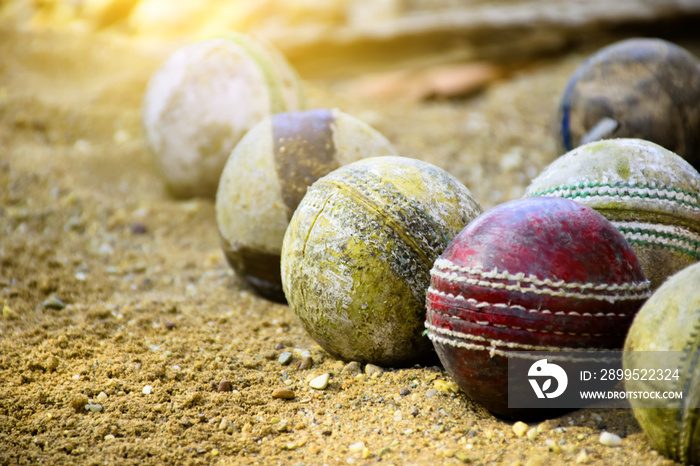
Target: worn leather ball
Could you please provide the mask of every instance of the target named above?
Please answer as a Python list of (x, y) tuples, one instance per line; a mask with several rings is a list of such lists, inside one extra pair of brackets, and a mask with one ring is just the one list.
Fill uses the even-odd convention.
[(310, 335), (330, 354), (340, 359), (393, 367), (408, 366), (434, 358), (431, 342), (423, 335), (425, 316), (425, 290), (428, 286), (433, 262), (452, 238), (482, 210), (468, 189), (442, 169), (423, 161), (400, 157), (379, 157), (349, 164), (320, 179), (310, 187), (293, 216), (284, 239), (281, 265), (283, 287), (288, 303)]
[(320, 109), (277, 114), (266, 118), (247, 133), (233, 151), (226, 164), (220, 180), (216, 201), (217, 224), (225, 257), (237, 274), (251, 285), (263, 296), (276, 301), (285, 301), (280, 274), (280, 255), (284, 236), (289, 220), (311, 184), (319, 178), (344, 165), (363, 158), (397, 154), (395, 148), (385, 137), (362, 121), (339, 110)]
[(637, 139), (617, 139), (593, 142), (580, 147), (558, 158), (535, 179), (526, 190), (526, 196), (547, 196), (568, 198), (592, 207), (611, 220), (633, 247), (653, 288), (658, 287), (668, 276), (700, 259), (700, 174), (682, 158), (654, 143)]
[(569, 151), (578, 146), (595, 140), (613, 138), (638, 138), (652, 141), (685, 158), (700, 171), (700, 61), (686, 50), (672, 43), (659, 39), (637, 39), (624, 40), (603, 48), (585, 61), (571, 77), (562, 98), (559, 110), (559, 137), (564, 151)]
[(669, 278), (642, 307), (631, 326), (624, 346), (623, 369), (648, 374), (649, 369), (654, 371), (653, 377), (631, 377), (625, 381), (625, 389), (631, 392), (683, 392), (682, 398), (665, 399), (662, 406), (649, 407), (649, 401), (642, 398), (629, 398), (636, 418), (653, 447), (671, 459), (687, 464), (700, 464), (700, 357), (700, 263), (688, 267)]
[(512, 201), (498, 206), (476, 218), (459, 233), (435, 262), (427, 295), (427, 319), (425, 325), (444, 368), (466, 394), (497, 415), (508, 417), (540, 417), (546, 414), (508, 407), (508, 358), (528, 360), (530, 351), (591, 351), (621, 348), (627, 331), (637, 310), (650, 294), (649, 284), (633, 251), (624, 238), (608, 220), (591, 208), (567, 199), (549, 198), (532, 198)]
[(167, 186), (173, 195), (184, 198), (199, 196), (213, 198), (225, 163), (232, 150), (245, 133), (263, 118), (271, 114), (302, 109), (304, 105), (303, 87), (295, 72), (282, 55), (269, 45), (242, 34), (231, 34), (225, 37), (204, 39), (194, 42), (175, 51), (151, 77), (142, 103), (142, 122), (146, 143)]

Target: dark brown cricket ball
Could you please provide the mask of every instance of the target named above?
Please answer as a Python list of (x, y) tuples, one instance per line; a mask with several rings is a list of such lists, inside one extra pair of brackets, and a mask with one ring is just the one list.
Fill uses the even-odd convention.
[(564, 93), (559, 110), (559, 134), (564, 151), (569, 151), (580, 145), (600, 139), (623, 138), (637, 138), (654, 142), (681, 156), (697, 169), (700, 169), (700, 61), (685, 49), (661, 39), (628, 39), (603, 48), (585, 61), (572, 75)]

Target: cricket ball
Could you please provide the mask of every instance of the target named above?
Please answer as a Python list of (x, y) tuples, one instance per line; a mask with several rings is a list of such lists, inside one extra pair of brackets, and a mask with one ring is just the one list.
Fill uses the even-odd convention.
[(285, 302), (280, 275), (280, 256), (284, 235), (290, 219), (311, 184), (321, 177), (342, 166), (362, 158), (398, 154), (391, 143), (383, 136), (365, 123), (340, 110), (316, 110), (281, 113), (265, 118), (246, 134), (232, 152), (223, 170), (216, 198), (216, 211), (218, 228), (225, 257), (237, 274), (254, 287), (261, 295), (276, 301)]
[(241, 34), (232, 34), (225, 37), (199, 40), (175, 51), (150, 78), (142, 105), (142, 123), (147, 147), (154, 156), (155, 162), (171, 193), (182, 198), (197, 196), (213, 198), (225, 163), (233, 148), (245, 133), (263, 118), (271, 114), (297, 110), (303, 107), (302, 85), (294, 70), (278, 52), (268, 45)]
[[(641, 308), (630, 329), (625, 344), (623, 358), (623, 368), (632, 372), (642, 373), (648, 376), (625, 379), (626, 391), (655, 392), (683, 392), (682, 399), (670, 399), (662, 400), (665, 406), (649, 408), (649, 401), (642, 398), (631, 398), (630, 402), (637, 420), (654, 448), (671, 459), (687, 464), (700, 464), (700, 263), (689, 266), (668, 279)], [(653, 369), (653, 377), (648, 375)]]
[(289, 304), (307, 331), (328, 353), (340, 359), (393, 367), (407, 366), (435, 358), (431, 343), (423, 334), (425, 291), (429, 283), (432, 263), (456, 234), (482, 210), (468, 189), (447, 172), (431, 164), (414, 159), (391, 156), (367, 159), (344, 166), (319, 179), (310, 187), (290, 221), (283, 243), (281, 267), (283, 289)]
[(533, 198), (511, 201), (497, 206), (469, 223), (453, 240), (433, 265), (427, 297), (427, 332), (446, 371), (469, 397), (497, 415), (508, 417), (538, 417), (542, 414), (508, 408), (508, 358), (528, 360), (530, 351), (591, 351), (621, 348), (627, 331), (637, 310), (650, 294), (649, 284), (633, 251), (624, 238), (607, 219), (591, 208), (567, 199), (549, 198)]
[(582, 64), (571, 77), (563, 95), (559, 108), (560, 138), (564, 151), (569, 151), (578, 146), (595, 140), (613, 138), (639, 138), (654, 142), (686, 158), (696, 169), (700, 169), (700, 61), (685, 49), (661, 39), (628, 39), (601, 49)]
[(682, 158), (654, 143), (637, 139), (620, 139), (593, 142), (580, 147), (556, 159), (527, 187), (526, 196), (544, 196), (569, 198), (592, 207), (611, 220), (633, 247), (653, 288), (658, 287), (668, 276), (700, 259), (700, 174)]

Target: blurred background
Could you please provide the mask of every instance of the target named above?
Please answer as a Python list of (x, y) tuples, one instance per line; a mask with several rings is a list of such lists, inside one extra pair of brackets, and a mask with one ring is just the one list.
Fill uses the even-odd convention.
[(275, 0), (0, 0), (0, 22), (32, 30), (70, 30), (80, 34), (105, 33), (129, 37), (151, 46), (170, 44), (175, 46), (192, 39), (234, 30), (265, 38), (278, 47), (304, 78), (326, 78), (408, 67), (413, 68), (460, 61), (489, 59), (512, 65), (534, 58), (561, 52), (582, 44), (599, 41), (609, 35), (637, 35), (678, 36), (695, 34), (700, 24), (700, 0), (566, 0)]

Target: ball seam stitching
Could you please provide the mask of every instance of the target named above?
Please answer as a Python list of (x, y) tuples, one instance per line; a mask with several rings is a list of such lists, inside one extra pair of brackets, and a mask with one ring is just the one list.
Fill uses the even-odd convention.
[[(482, 337), (479, 337), (435, 326), (426, 321), (425, 326), (429, 331), (427, 336), (431, 341), (471, 350), (482, 351), (489, 351), (490, 355), (511, 356), (515, 356), (512, 352), (500, 350), (496, 346), (502, 346), (508, 348), (535, 351), (568, 352), (608, 352), (612, 350), (601, 348), (575, 348), (548, 346), (541, 346), (518, 343), (501, 340), (488, 340)], [(489, 343), (490, 346), (479, 345), (459, 340), (452, 340), (429, 332), (441, 333), (456, 338), (461, 337)]]
[[(439, 258), (431, 271), (431, 275), (445, 280), (496, 289), (503, 289), (507, 291), (517, 291), (525, 293), (543, 294), (559, 297), (569, 297), (583, 299), (591, 299), (606, 300), (612, 302), (619, 300), (646, 299), (651, 295), (650, 282), (646, 280), (642, 282), (629, 282), (621, 284), (605, 284), (567, 282), (563, 280), (553, 281), (548, 278), (543, 280), (531, 274), (526, 276), (523, 272), (512, 274), (505, 270), (500, 272), (495, 268), (490, 271), (485, 271), (481, 268), (475, 268), (459, 266), (444, 258)], [(634, 294), (622, 295), (610, 295), (590, 293), (584, 290), (616, 292), (631, 292)], [(512, 281), (517, 283), (511, 285), (504, 283), (497, 283), (485, 279), (491, 279)], [(461, 276), (457, 272), (480, 277), (481, 278), (472, 278)], [(528, 283), (533, 286), (523, 287), (521, 283)], [(578, 289), (582, 292), (568, 291), (570, 289)], [(448, 269), (448, 272), (443, 271), (438, 268)]]
[(668, 231), (672, 228), (664, 225), (640, 224), (644, 226), (633, 226), (636, 222), (613, 222), (616, 227), (625, 237), (630, 244), (637, 244), (643, 246), (653, 246), (676, 251), (689, 255), (700, 261), (700, 235), (696, 235), (692, 231), (679, 227), (675, 229), (682, 230), (681, 234)]
[(437, 294), (448, 299), (461, 300), (468, 302), (476, 307), (492, 307), (525, 311), (529, 313), (548, 314), (558, 316), (568, 315), (570, 316), (593, 317), (618, 317), (622, 318), (631, 317), (629, 314), (623, 313), (603, 313), (601, 312), (593, 314), (588, 312), (581, 313), (574, 311), (558, 311), (554, 312), (546, 309), (537, 309), (531, 308), (529, 309), (521, 305), (500, 303), (491, 303), (483, 301), (479, 301), (473, 298), (466, 298), (460, 295), (455, 295), (451, 293), (442, 291), (429, 287), (428, 292), (430, 294)]
[(684, 207), (695, 213), (700, 213), (700, 196), (694, 192), (672, 187), (637, 184), (611, 183), (582, 183), (577, 185), (566, 185), (554, 187), (549, 189), (528, 194), (528, 197), (558, 197), (570, 199), (597, 197), (605, 197), (624, 200), (631, 200), (635, 198), (654, 200), (671, 203)]
[(438, 311), (437, 309), (431, 308), (432, 312), (448, 318), (458, 319), (464, 322), (477, 324), (485, 327), (488, 326), (499, 328), (504, 328), (516, 330), (524, 330), (530, 333), (541, 333), (559, 335), (584, 336), (591, 336), (598, 337), (606, 334), (601, 333), (594, 334), (592, 333), (585, 333), (563, 332), (543, 330), (518, 326), (513, 326), (502, 324), (497, 324), (487, 321), (470, 320), (458, 315), (453, 315)]

